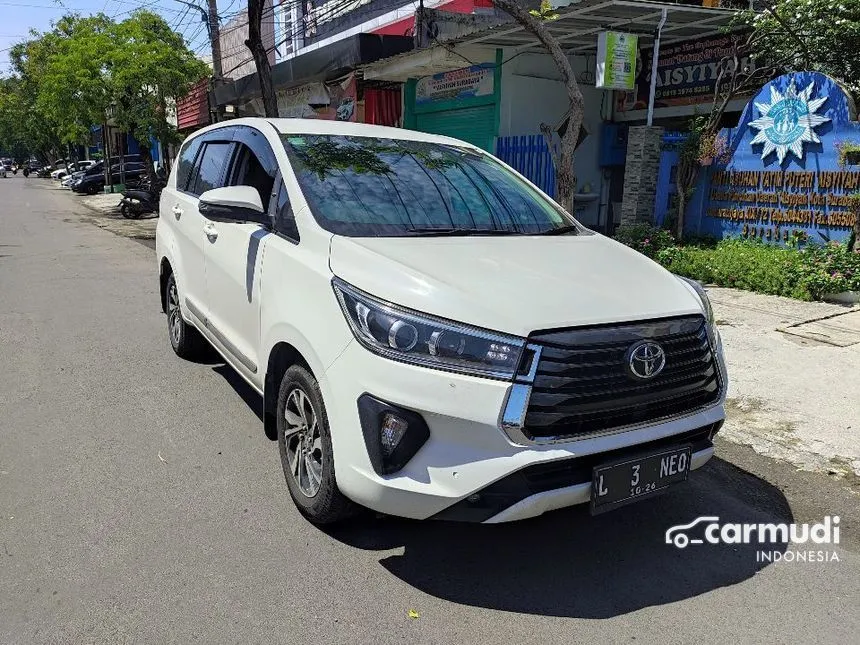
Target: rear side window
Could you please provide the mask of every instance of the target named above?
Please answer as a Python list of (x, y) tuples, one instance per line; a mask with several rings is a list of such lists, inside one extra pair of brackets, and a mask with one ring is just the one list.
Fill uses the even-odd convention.
[(222, 179), (230, 154), (233, 144), (228, 142), (208, 142), (201, 152), (196, 176), (193, 189), (189, 191), (196, 195), (223, 186)]

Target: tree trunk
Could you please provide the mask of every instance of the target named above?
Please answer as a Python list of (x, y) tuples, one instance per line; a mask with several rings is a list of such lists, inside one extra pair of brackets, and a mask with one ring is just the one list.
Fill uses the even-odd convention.
[(684, 219), (684, 215), (686, 207), (686, 192), (679, 187), (678, 192), (678, 211), (676, 225), (676, 238), (679, 242), (683, 239)]
[(527, 31), (533, 34), (547, 50), (560, 72), (570, 104), (570, 119), (564, 135), (561, 139), (559, 154), (553, 157), (556, 167), (556, 201), (573, 214), (573, 199), (575, 187), (574, 153), (583, 119), (584, 107), (584, 99), (569, 61), (556, 37), (548, 30), (546, 22), (541, 18), (531, 15), (528, 8), (521, 5), (515, 0), (494, 0), (494, 5), (509, 15)]
[(853, 228), (853, 234), (854, 238), (851, 250), (856, 253), (860, 253), (860, 206), (855, 206), (854, 210), (855, 218), (855, 222)]
[(678, 241), (683, 240), (687, 200), (688, 196), (695, 185), (698, 173), (698, 166), (696, 161), (682, 156), (679, 162), (677, 172), (676, 186), (678, 197), (678, 204), (676, 226), (675, 234)]
[(248, 0), (248, 9), (249, 38), (244, 43), (250, 50), (254, 59), (262, 93), (265, 117), (278, 117), (277, 102), (271, 78), (271, 69), (266, 50), (261, 38), (261, 25), (263, 9), (263, 0)]

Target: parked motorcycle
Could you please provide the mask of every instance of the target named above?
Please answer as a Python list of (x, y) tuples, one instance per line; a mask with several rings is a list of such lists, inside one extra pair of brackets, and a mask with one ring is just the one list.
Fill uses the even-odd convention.
[(120, 203), (120, 211), (123, 217), (127, 219), (137, 219), (147, 213), (158, 212), (161, 192), (163, 184), (158, 178), (154, 181), (147, 179), (142, 180), (139, 186), (135, 188), (128, 188), (122, 193), (123, 197)]

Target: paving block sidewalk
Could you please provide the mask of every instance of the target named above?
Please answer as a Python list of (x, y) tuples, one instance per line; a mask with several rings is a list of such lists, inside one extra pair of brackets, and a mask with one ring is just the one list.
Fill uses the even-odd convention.
[(725, 439), (752, 447), (761, 454), (788, 461), (803, 469), (850, 477), (860, 476), (860, 308), (824, 303), (810, 303), (732, 289), (709, 287), (709, 291), (724, 344), (729, 373), (727, 421), (721, 434)]

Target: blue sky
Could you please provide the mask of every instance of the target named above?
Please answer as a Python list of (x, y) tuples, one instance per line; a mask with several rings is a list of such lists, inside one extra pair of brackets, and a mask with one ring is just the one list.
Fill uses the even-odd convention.
[[(194, 50), (201, 54), (208, 53), (209, 49), (206, 32), (200, 13), (175, 0), (0, 0), (0, 74), (4, 75), (9, 72), (8, 60), (9, 48), (26, 37), (31, 28), (43, 31), (49, 29), (52, 22), (66, 13), (76, 12), (86, 15), (101, 12), (120, 20), (137, 8), (144, 7), (160, 13), (175, 30), (183, 34)], [(223, 17), (233, 13), (245, 3), (235, 0), (218, 0), (219, 14)], [(206, 6), (206, 0), (198, 0), (199, 4)]]

